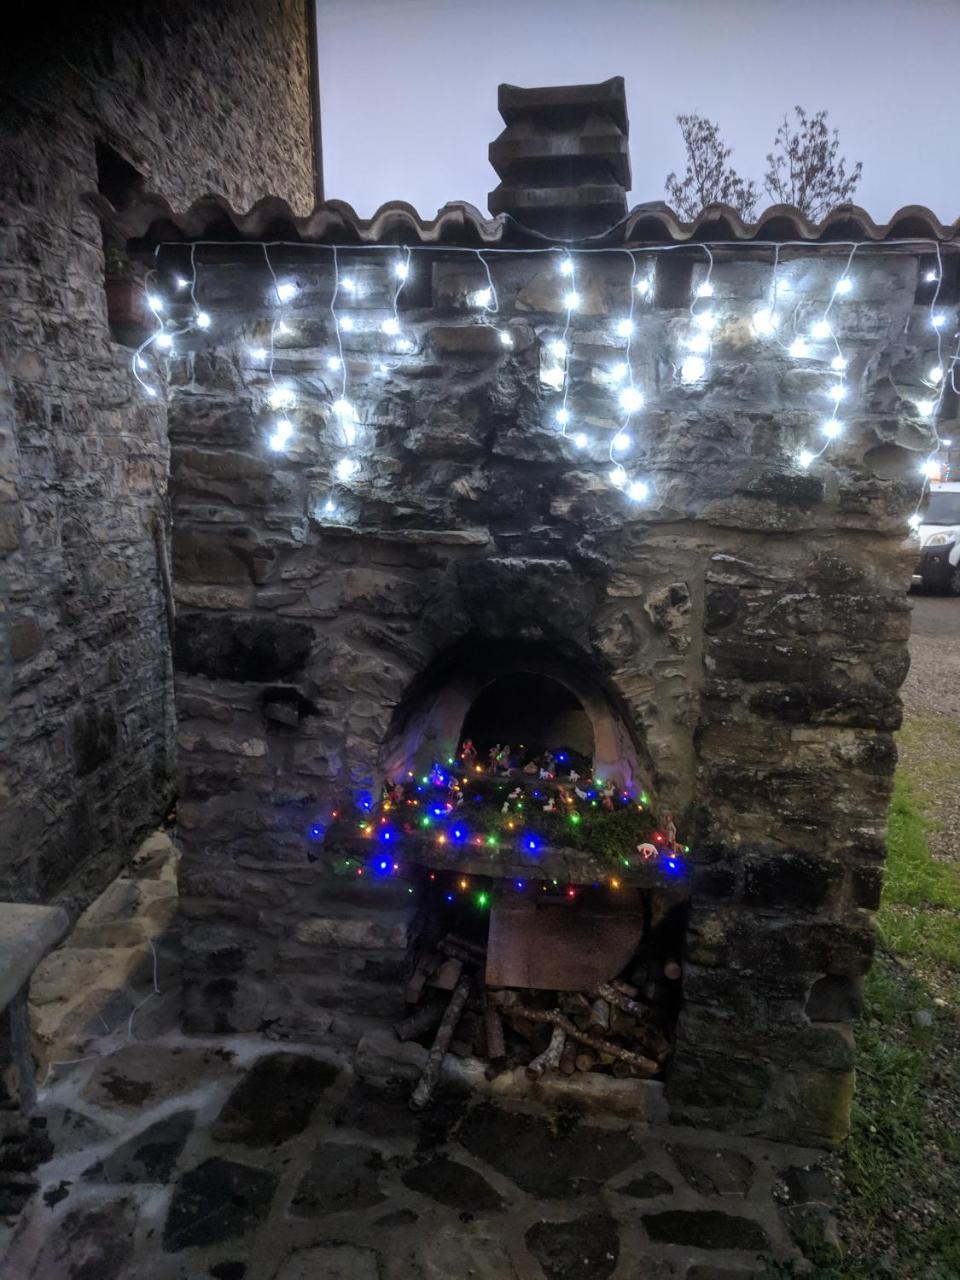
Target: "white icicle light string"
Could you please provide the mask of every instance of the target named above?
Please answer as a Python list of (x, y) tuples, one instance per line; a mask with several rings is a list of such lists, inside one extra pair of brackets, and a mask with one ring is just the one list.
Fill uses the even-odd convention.
[[(922, 483), (916, 509), (920, 509), (937, 454), (944, 445), (936, 424), (948, 381), (957, 394), (956, 367), (960, 360), (960, 333), (953, 354), (944, 362), (944, 329), (956, 314), (937, 310), (943, 279), (942, 251), (939, 241), (905, 239), (885, 242), (831, 242), (829, 248), (849, 248), (845, 266), (837, 278), (824, 311), (804, 335), (795, 328), (800, 302), (793, 309), (794, 337), (788, 344), (777, 334), (783, 319), (777, 308), (781, 249), (788, 247), (814, 248), (809, 242), (751, 242), (743, 248), (774, 248), (769, 306), (755, 310), (751, 321), (756, 338), (774, 338), (783, 351), (795, 358), (817, 360), (816, 344), (832, 341), (835, 353), (830, 361), (834, 376), (825, 389), (828, 401), (819, 417), (820, 448), (801, 450), (793, 459), (803, 470), (816, 462), (845, 430), (839, 407), (849, 392), (845, 374), (849, 363), (829, 318), (834, 303), (855, 291), (851, 269), (857, 249), (901, 245), (918, 249), (931, 244), (937, 256), (938, 270), (926, 273), (925, 282), (936, 284), (928, 315), (937, 341), (936, 363), (920, 376), (933, 395), (913, 402), (931, 425), (934, 443), (920, 467)], [(576, 417), (570, 406), (569, 365), (573, 314), (580, 306), (577, 257), (626, 252), (631, 260), (628, 315), (613, 323), (616, 336), (626, 338), (626, 359), (607, 371), (612, 384), (628, 379), (627, 386), (614, 389), (625, 418), (612, 435), (609, 448), (611, 482), (639, 502), (650, 496), (650, 484), (638, 478), (631, 479), (617, 454), (626, 454), (634, 443), (628, 431), (632, 415), (643, 406), (643, 398), (634, 381), (631, 353), (636, 297), (649, 298), (653, 289), (650, 275), (637, 279), (636, 253), (647, 255), (693, 247), (676, 244), (625, 248), (466, 249), (455, 246), (437, 246), (438, 254), (470, 253), (479, 259), (488, 284), (473, 294), (469, 302), (482, 310), (478, 322), (496, 328), (505, 354), (514, 346), (510, 330), (494, 325), (491, 318), (499, 313), (499, 303), (487, 256), (562, 254), (558, 267), (564, 278), (562, 338), (554, 341), (561, 400), (553, 415), (562, 437), (571, 439), (577, 449), (590, 443), (582, 430), (567, 434)], [(170, 353), (175, 337), (192, 329), (209, 329), (213, 319), (198, 305), (196, 248), (220, 242), (196, 241), (190, 244), (191, 277), (174, 276), (174, 287), (179, 293), (188, 287), (193, 313), (188, 323), (177, 330), (168, 328), (164, 299), (150, 289), (147, 302), (158, 326), (133, 353), (132, 373), (147, 397), (156, 398), (160, 389), (140, 376), (146, 365), (143, 355), (151, 347)], [(327, 369), (340, 372), (340, 395), (330, 406), (351, 449), (356, 439), (355, 413), (347, 397), (347, 366), (341, 335), (356, 328), (352, 316), (336, 314), (339, 292), (357, 293), (356, 281), (340, 281), (338, 250), (398, 253), (398, 245), (311, 246), (333, 255), (334, 287), (330, 303), (338, 354), (327, 356)], [(698, 302), (714, 297), (713, 254), (708, 243), (695, 246), (707, 254), (708, 272), (695, 291), (689, 309), (694, 328), (686, 341), (690, 353), (677, 370), (681, 386), (706, 379), (716, 318), (710, 306), (698, 310)], [(392, 297), (392, 315), (379, 326), (388, 338), (400, 335), (399, 297), (410, 275), (412, 251), (429, 252), (432, 246), (402, 246), (391, 267), (397, 282)], [(269, 351), (254, 351), (254, 356), (269, 356), (270, 407), (285, 411), (295, 404), (295, 392), (278, 384), (273, 374), (275, 334), (290, 331), (283, 320), (272, 320)], [(300, 291), (293, 281), (279, 281), (268, 253), (270, 247), (306, 247), (298, 242), (259, 242), (271, 276), (275, 305), (286, 306)], [(294, 425), (286, 415), (276, 421), (269, 444), (281, 451), (293, 435)], [(348, 452), (334, 466), (336, 481), (345, 482), (359, 472), (358, 460)], [(330, 517), (337, 512), (332, 487), (323, 512)], [(413, 349), (413, 342), (397, 344), (402, 353)], [(164, 247), (178, 247), (160, 244), (155, 249), (155, 258)], [(148, 285), (158, 272), (152, 270), (147, 277)]]

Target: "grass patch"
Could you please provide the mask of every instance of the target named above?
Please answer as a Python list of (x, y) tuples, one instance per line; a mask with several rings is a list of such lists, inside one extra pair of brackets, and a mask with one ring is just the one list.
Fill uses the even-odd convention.
[(914, 778), (903, 768), (898, 775), (889, 816), (887, 884), (878, 918), (883, 946), (865, 983), (865, 1013), (856, 1033), (858, 1078), (850, 1138), (841, 1157), (842, 1189), (838, 1208), (845, 1258), (814, 1267), (813, 1280), (877, 1280), (878, 1276), (909, 1280), (958, 1280), (960, 1272), (960, 1079), (957, 1064), (960, 1059), (960, 874), (955, 866), (934, 860), (927, 844), (928, 823)]

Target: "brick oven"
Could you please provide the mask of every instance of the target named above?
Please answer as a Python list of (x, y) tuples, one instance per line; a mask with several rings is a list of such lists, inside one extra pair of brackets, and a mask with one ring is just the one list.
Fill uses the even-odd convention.
[(123, 214), (130, 252), (149, 267), (156, 309), (135, 369), (145, 393), (169, 396), (180, 791), (181, 909), (188, 1031), (250, 1031), (343, 1044), (368, 1075), (428, 1076), (453, 1045), (445, 1070), (487, 1088), (553, 1090), (638, 1115), (666, 1107), (673, 1118), (770, 1137), (830, 1145), (845, 1134), (854, 1080), (851, 1029), (871, 955), (908, 632), (906, 525), (940, 421), (954, 413), (953, 390), (928, 378), (955, 326), (956, 272), (928, 215), (906, 210), (886, 228), (847, 208), (815, 227), (781, 206), (748, 227), (722, 206), (685, 225), (657, 205), (625, 212), (629, 173), (622, 84), (500, 92), (506, 129), (490, 151), (501, 178), (489, 221), (468, 206), (448, 205), (430, 222), (398, 203), (365, 220), (335, 201), (300, 220), (277, 200), (239, 214), (212, 198), (179, 215), (152, 197)]

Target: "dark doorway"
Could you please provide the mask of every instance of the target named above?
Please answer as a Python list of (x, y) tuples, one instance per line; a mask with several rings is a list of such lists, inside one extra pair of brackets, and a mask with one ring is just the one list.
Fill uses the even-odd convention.
[(594, 737), (590, 721), (577, 697), (564, 685), (553, 678), (532, 672), (515, 672), (496, 678), (482, 690), (472, 705), (464, 721), (462, 739), (470, 738), (480, 753), (486, 753), (493, 745), (509, 745), (523, 757), (539, 756), (545, 751), (565, 753), (572, 757), (591, 761), (594, 753)]

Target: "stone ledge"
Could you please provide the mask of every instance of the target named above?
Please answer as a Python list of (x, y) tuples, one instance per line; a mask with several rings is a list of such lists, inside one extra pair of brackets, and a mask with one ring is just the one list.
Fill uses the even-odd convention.
[(0, 1010), (6, 1008), (29, 980), (40, 961), (65, 935), (70, 924), (65, 909), (58, 907), (2, 902), (0, 906)]

